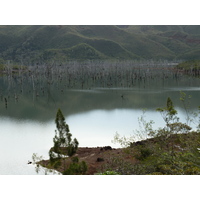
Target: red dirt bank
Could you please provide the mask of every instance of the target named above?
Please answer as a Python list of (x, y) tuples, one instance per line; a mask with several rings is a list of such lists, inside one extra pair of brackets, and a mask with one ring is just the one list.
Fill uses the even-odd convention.
[[(79, 147), (75, 155), (73, 155), (78, 157), (80, 162), (83, 161), (85, 161), (88, 167), (88, 169), (86, 173), (86, 175), (92, 175), (101, 171), (101, 169), (104, 169), (104, 166), (110, 162), (111, 162), (111, 159), (116, 158), (132, 161), (130, 162), (134, 163), (137, 161), (132, 157), (131, 157), (123, 151), (124, 150), (120, 148), (116, 149), (103, 147), (90, 147), (92, 148), (86, 147)], [(44, 160), (39, 163), (44, 167), (48, 165), (49, 161), (48, 160)], [(62, 172), (64, 171), (64, 164), (62, 165), (57, 170), (57, 171)], [(64, 163), (68, 166), (69, 165), (71, 161), (70, 160), (72, 159), (66, 159), (68, 160)]]

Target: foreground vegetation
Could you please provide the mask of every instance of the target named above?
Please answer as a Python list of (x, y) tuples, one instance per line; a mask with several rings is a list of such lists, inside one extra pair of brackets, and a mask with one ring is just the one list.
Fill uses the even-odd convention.
[[(53, 169), (58, 170), (59, 167), (63, 168), (60, 170), (63, 175), (67, 175), (84, 174), (87, 170), (87, 166), (85, 162), (84, 161), (80, 162), (79, 163), (79, 158), (76, 156), (72, 157), (76, 152), (78, 148), (79, 143), (77, 139), (75, 137), (72, 141), (72, 135), (70, 132), (68, 124), (66, 124), (65, 119), (60, 109), (58, 109), (55, 121), (57, 129), (55, 132), (55, 136), (53, 139), (54, 146), (49, 150), (49, 160), (47, 164), (45, 164), (45, 167), (51, 170)], [(40, 158), (37, 162), (36, 170), (38, 171), (39, 169), (39, 165), (37, 164), (44, 165)], [(38, 158), (36, 154), (34, 154), (32, 158), (33, 158), (34, 164)]]
[(198, 118), (197, 121), (197, 131), (191, 131), (189, 124), (195, 121), (188, 116), (186, 104), (186, 95), (183, 93), (181, 93), (181, 100), (184, 104), (186, 111), (187, 118), (185, 123), (180, 122), (177, 116), (177, 112), (174, 108), (173, 103), (169, 97), (167, 101), (166, 107), (157, 109), (161, 114), (166, 124), (164, 127), (154, 131), (152, 127), (153, 121), (147, 122), (142, 117), (140, 122), (142, 123), (147, 137), (145, 140), (135, 142), (131, 142), (130, 139), (124, 138), (120, 138), (117, 134), (115, 137), (115, 141), (119, 142), (123, 145), (129, 145), (124, 150), (129, 154), (130, 154), (138, 160), (137, 164), (131, 165), (127, 163), (116, 168), (116, 172), (123, 174), (147, 174), (180, 175), (185, 175), (200, 174), (200, 149), (199, 147), (200, 143), (199, 120), (197, 112), (194, 116)]
[[(189, 96), (187, 97), (185, 93), (181, 92), (180, 100), (182, 101), (186, 112), (186, 122), (184, 123), (180, 122), (173, 104), (172, 100), (168, 98), (165, 107), (157, 109), (165, 122), (165, 126), (154, 131), (152, 127), (154, 121), (146, 122), (143, 115), (139, 120), (139, 122), (144, 129), (137, 132), (133, 138), (129, 138), (121, 137), (117, 134), (115, 135), (114, 142), (120, 143), (123, 147), (120, 151), (116, 151), (108, 146), (106, 150), (112, 151), (112, 154), (107, 151), (102, 154), (97, 152), (98, 155), (105, 155), (105, 158), (98, 158), (97, 161), (102, 163), (95, 174), (102, 175), (129, 175), (133, 174), (138, 175), (200, 175), (200, 122), (199, 113), (193, 113), (194, 119), (189, 115), (188, 106)], [(88, 163), (83, 160), (79, 163), (79, 157), (75, 155), (78, 149), (78, 143), (77, 139), (72, 140), (68, 125), (66, 123), (61, 110), (58, 110), (56, 118), (57, 131), (53, 140), (55, 145), (49, 150), (49, 161), (44, 161), (40, 160), (37, 164), (38, 168), (41, 165), (49, 169), (57, 170), (64, 175), (86, 174), (90, 163)], [(190, 126), (191, 123), (196, 123), (197, 128), (194, 132)], [(138, 136), (140, 136), (140, 140), (138, 140)], [(138, 141), (136, 141), (136, 135)]]

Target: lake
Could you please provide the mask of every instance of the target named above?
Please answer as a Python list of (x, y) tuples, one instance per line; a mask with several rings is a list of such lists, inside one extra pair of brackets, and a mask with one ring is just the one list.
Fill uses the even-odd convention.
[[(7, 73), (0, 77), (0, 144), (1, 148), (0, 155), (1, 159), (0, 174), (23, 175), (29, 174), (35, 175), (36, 173), (33, 165), (27, 165), (34, 152), (48, 160), (48, 151), (52, 147), (56, 126), (54, 121), (58, 107), (62, 110), (73, 137), (78, 139), (80, 147), (88, 147), (105, 146), (120, 147), (119, 144), (112, 143), (115, 134), (118, 133), (122, 136), (129, 136), (134, 134), (134, 130), (139, 129), (138, 119), (143, 113), (143, 109), (146, 109), (145, 114), (147, 121), (151, 120), (155, 121), (154, 128), (161, 127), (165, 125), (160, 113), (156, 112), (156, 108), (165, 106), (167, 98), (170, 97), (178, 111), (181, 121), (185, 121), (185, 111), (180, 100), (180, 90), (191, 96), (189, 112), (196, 112), (199, 105), (200, 93), (200, 82), (198, 78), (181, 75), (177, 78), (170, 72), (164, 73), (165, 77), (163, 81), (160, 75), (151, 75), (138, 77), (135, 71), (131, 71), (129, 66), (129, 74), (124, 71), (120, 78), (116, 73), (122, 69), (118, 66), (112, 66), (112, 72), (106, 68), (103, 75), (96, 69), (89, 70), (93, 74), (89, 80), (88, 69), (83, 71), (76, 78), (77, 71), (71, 71), (76, 67), (68, 68), (64, 73), (61, 71), (53, 73), (49, 70), (51, 75), (44, 76), (46, 68), (42, 71), (31, 71), (36, 68), (30, 68), (29, 73), (21, 71), (13, 74)], [(149, 73), (149, 65), (144, 71)], [(42, 170), (39, 174), (44, 174)], [(78, 71), (81, 71), (80, 65)], [(131, 72), (134, 77), (130, 75)], [(191, 124), (194, 128), (196, 126)]]

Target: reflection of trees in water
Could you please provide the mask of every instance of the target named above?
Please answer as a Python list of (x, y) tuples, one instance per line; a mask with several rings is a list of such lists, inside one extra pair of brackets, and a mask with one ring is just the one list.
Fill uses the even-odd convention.
[[(164, 80), (169, 78), (173, 78), (178, 79), (181, 74), (178, 74), (178, 71), (175, 72), (171, 70), (174, 64), (166, 61), (161, 62), (147, 61), (120, 61), (116, 62), (97, 61), (77, 62), (69, 62), (65, 64), (58, 64), (54, 63), (41, 65), (29, 66), (27, 70), (18, 69), (17, 72), (12, 69), (11, 65), (7, 66), (5, 73), (8, 83), (15, 87), (16, 84), (20, 85), (22, 90), (24, 85), (23, 83), (28, 81), (32, 86), (32, 90), (38, 90), (38, 86), (43, 86), (43, 91), (45, 88), (45, 84), (51, 85), (58, 87), (60, 91), (62, 91), (67, 88), (71, 88), (88, 89), (92, 87), (130, 87), (144, 85), (148, 84), (148, 81), (157, 78)], [(14, 85), (12, 84), (15, 79)]]
[[(55, 108), (60, 104), (65, 104), (66, 102), (71, 105), (80, 102), (81, 98), (84, 99), (84, 94), (77, 94), (75, 98), (70, 98), (70, 94), (69, 90), (78, 90), (85, 91), (98, 90), (100, 91), (108, 89), (106, 93), (115, 94), (115, 98), (103, 96), (108, 100), (106, 105), (104, 104), (105, 107), (112, 103), (110, 101), (116, 101), (112, 104), (119, 102), (124, 105), (130, 106), (129, 103), (133, 103), (136, 104), (141, 101), (141, 97), (127, 95), (125, 91), (144, 90), (148, 91), (156, 89), (161, 89), (165, 87), (176, 86), (195, 86), (199, 80), (190, 78), (185, 78), (179, 70), (174, 70), (175, 63), (164, 61), (114, 61), (113, 62), (103, 61), (69, 62), (63, 64), (57, 63), (36, 65), (34, 66), (30, 66), (26, 69), (20, 68), (20, 67), (16, 70), (8, 63), (5, 68), (4, 74), (0, 79), (1, 82), (0, 89), (1, 102), (4, 102), (4, 106), (9, 107), (11, 101), (12, 102), (18, 103), (25, 97), (35, 104), (42, 103)], [(102, 105), (101, 102), (91, 96), (87, 101), (91, 103), (91, 104)], [(110, 89), (118, 89), (121, 90), (117, 95), (117, 90), (113, 93)], [(154, 100), (154, 94), (149, 101)]]

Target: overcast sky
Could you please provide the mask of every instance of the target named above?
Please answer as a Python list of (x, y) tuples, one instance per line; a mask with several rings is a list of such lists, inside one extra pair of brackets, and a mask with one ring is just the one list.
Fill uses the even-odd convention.
[(68, 25), (72, 24), (77, 25), (103, 24), (108, 25), (120, 24), (139, 25), (157, 24), (164, 25), (174, 25), (199, 24), (199, 8), (197, 0), (184, 1), (172, 0), (165, 1), (157, 0), (120, 0), (122, 1), (114, 0), (66, 0), (28, 0), (5, 0), (1, 3), (0, 22), (1, 25), (21, 24), (24, 25), (53, 25), (55, 24)]

